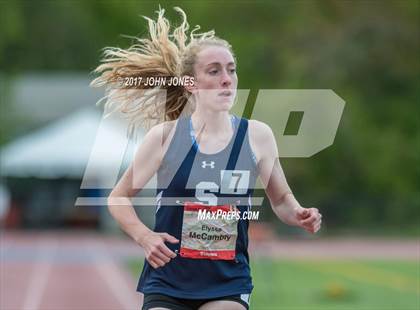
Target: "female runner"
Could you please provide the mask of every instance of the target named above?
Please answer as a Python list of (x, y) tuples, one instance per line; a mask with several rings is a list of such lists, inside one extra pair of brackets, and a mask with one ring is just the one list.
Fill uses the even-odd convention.
[[(236, 310), (249, 309), (249, 300), (253, 287), (250, 272), (248, 251), (248, 219), (241, 216), (252, 208), (252, 195), (256, 179), (260, 177), (275, 214), (286, 224), (302, 227), (313, 234), (320, 229), (321, 216), (317, 209), (301, 207), (289, 188), (278, 159), (278, 152), (274, 136), (269, 126), (261, 122), (238, 117), (229, 113), (235, 99), (237, 86), (236, 61), (231, 45), (226, 41), (216, 37), (214, 31), (196, 33), (198, 26), (187, 35), (189, 26), (184, 12), (179, 8), (174, 8), (183, 18), (181, 25), (170, 34), (170, 26), (163, 9), (159, 9), (157, 21), (148, 18), (150, 38), (136, 39), (137, 43), (128, 49), (106, 48), (103, 63), (95, 70), (101, 75), (91, 83), (95, 86), (108, 85), (107, 106), (128, 116), (133, 133), (139, 124), (150, 127), (137, 151), (133, 161), (107, 199), (109, 210), (122, 229), (145, 250), (145, 261), (137, 290), (144, 293), (143, 309), (205, 310), (228, 309)], [(137, 216), (130, 198), (134, 196), (145, 186), (157, 172), (157, 200), (154, 230), (148, 229)], [(187, 78), (183, 84), (178, 83), (181, 78)], [(119, 82), (120, 88), (112, 88)], [(163, 77), (165, 82), (157, 84)]]

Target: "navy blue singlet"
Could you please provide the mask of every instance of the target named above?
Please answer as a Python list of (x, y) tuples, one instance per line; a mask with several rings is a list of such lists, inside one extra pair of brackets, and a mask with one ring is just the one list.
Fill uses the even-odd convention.
[[(201, 153), (193, 132), (190, 116), (178, 118), (174, 135), (157, 173), (157, 200), (154, 232), (165, 232), (177, 238), (180, 242), (176, 243), (165, 242), (166, 246), (174, 252), (179, 253), (181, 242), (183, 218), (183, 207), (179, 202), (186, 201), (199, 202), (210, 205), (219, 205), (235, 203), (241, 213), (251, 209), (251, 199), (258, 174), (254, 155), (249, 144), (248, 129), (248, 121), (243, 118), (232, 116), (232, 122), (234, 126), (234, 134), (228, 145), (222, 150), (213, 154)], [(230, 260), (220, 260), (185, 258), (178, 255), (164, 266), (154, 269), (145, 258), (143, 269), (138, 284), (137, 291), (144, 293), (159, 293), (179, 298), (194, 299), (206, 299), (238, 294), (250, 294), (253, 288), (249, 265), (248, 244), (248, 220), (240, 218), (237, 224), (237, 233), (235, 258)], [(232, 174), (241, 178), (241, 186), (233, 189), (227, 187), (227, 183), (223, 177)]]

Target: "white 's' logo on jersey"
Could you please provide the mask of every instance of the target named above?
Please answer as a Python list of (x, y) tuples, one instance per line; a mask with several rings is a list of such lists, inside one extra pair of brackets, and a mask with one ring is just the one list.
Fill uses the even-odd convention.
[(201, 164), (202, 168), (204, 168), (209, 167), (213, 169), (215, 168), (215, 163), (214, 161), (210, 161), (208, 164), (206, 161), (202, 161), (202, 166)]

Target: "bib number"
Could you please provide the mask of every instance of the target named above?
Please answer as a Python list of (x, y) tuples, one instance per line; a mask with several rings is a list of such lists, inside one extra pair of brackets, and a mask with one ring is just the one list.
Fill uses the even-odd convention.
[[(220, 190), (220, 194), (242, 195), (247, 193), (249, 186), (249, 180), (250, 174), (249, 170), (220, 170), (220, 183), (221, 185)], [(218, 203), (217, 196), (213, 193), (219, 193), (219, 186), (214, 182), (199, 182), (196, 186), (195, 195), (197, 199), (209, 205), (216, 206)]]
[[(234, 260), (236, 253), (236, 242), (238, 234), (237, 227), (238, 219), (233, 216), (226, 216), (230, 212), (238, 212), (236, 206), (227, 205), (217, 206), (208, 206), (197, 203), (185, 202), (184, 207), (180, 253), (181, 257), (197, 259), (228, 260)], [(199, 215), (203, 216), (201, 219)], [(223, 213), (225, 216), (221, 216)]]

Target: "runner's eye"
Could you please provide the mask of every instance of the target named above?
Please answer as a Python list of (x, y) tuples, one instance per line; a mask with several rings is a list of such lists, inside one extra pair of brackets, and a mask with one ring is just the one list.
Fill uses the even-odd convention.
[(212, 70), (208, 72), (210, 73), (208, 74), (213, 75), (217, 74), (218, 70), (214, 69), (216, 70)]

